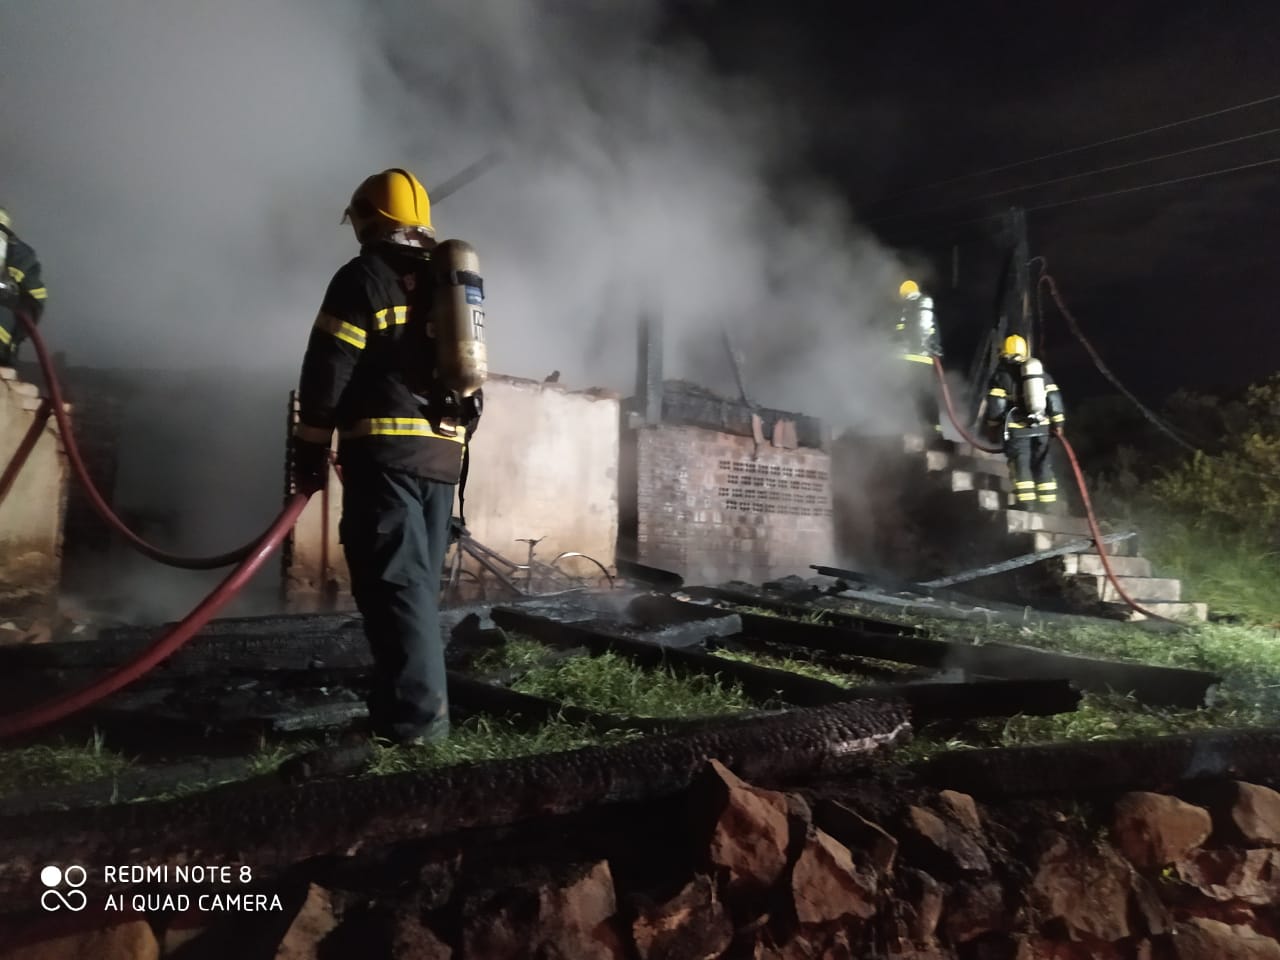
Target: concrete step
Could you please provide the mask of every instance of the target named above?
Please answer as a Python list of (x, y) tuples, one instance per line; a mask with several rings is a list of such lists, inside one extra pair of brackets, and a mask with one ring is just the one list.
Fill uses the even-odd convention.
[[(1124, 590), (1135, 600), (1140, 603), (1147, 601), (1158, 602), (1181, 602), (1181, 580), (1172, 578), (1119, 576), (1117, 578)], [(1075, 575), (1072, 579), (1105, 602), (1124, 602), (1112, 582), (1106, 576)]]
[[(1122, 577), (1152, 577), (1151, 562), (1146, 558), (1134, 556), (1113, 555), (1116, 545), (1108, 545), (1108, 558), (1116, 575)], [(1105, 573), (1102, 563), (1102, 557), (1096, 553), (1082, 553), (1062, 557), (1063, 572), (1068, 575), (1080, 574), (1104, 577)]]
[[(1088, 538), (1073, 534), (1058, 533), (1047, 531), (1035, 531), (1009, 534), (1011, 541), (1025, 544), (1025, 552), (1039, 552)], [(1120, 557), (1135, 557), (1139, 555), (1139, 536), (1107, 545), (1109, 554)]]
[[(1160, 616), (1178, 620), (1185, 620), (1208, 621), (1208, 604), (1201, 602), (1166, 602), (1154, 601), (1147, 603), (1140, 603), (1143, 607)], [(1130, 609), (1125, 604), (1121, 604), (1128, 612), (1127, 619), (1132, 621), (1145, 620), (1146, 616)]]
[(991, 474), (980, 473), (964, 470), (947, 470), (931, 474), (939, 485), (954, 492), (960, 492), (979, 489), (1000, 492), (1007, 492), (1009, 488), (1007, 480)]
[(951, 469), (957, 469), (1005, 477), (1009, 476), (1007, 461), (1002, 457), (986, 459), (942, 450), (923, 450), (927, 469), (931, 471)]
[(1074, 534), (1077, 538), (1089, 536), (1089, 528), (1087, 520), (1083, 517), (1059, 516), (1028, 511), (1010, 510), (1006, 516), (1007, 530), (1012, 533), (1039, 531)]

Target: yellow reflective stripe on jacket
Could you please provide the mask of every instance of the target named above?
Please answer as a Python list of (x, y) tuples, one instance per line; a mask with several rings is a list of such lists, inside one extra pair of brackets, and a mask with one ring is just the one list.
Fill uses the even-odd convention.
[(1046, 385), (1045, 389), (1046, 393), (1060, 390), (1056, 383), (1055, 383)]
[(25, 272), (14, 266), (8, 266), (7, 270), (11, 277), (18, 283), (22, 283), (25, 278)]
[(929, 364), (933, 363), (932, 357), (919, 354), (902, 354), (901, 358), (908, 361)]
[(349, 344), (359, 349), (364, 349), (366, 345), (366, 335), (365, 331), (356, 326), (331, 315), (322, 312), (317, 315), (315, 323), (315, 328), (331, 334), (336, 338)]
[(988, 391), (988, 396), (998, 398), (1003, 398), (1007, 397), (1007, 393), (1005, 389), (1000, 387), (993, 387)]
[[(409, 436), (432, 437), (456, 442), (460, 444), (465, 443), (465, 431), (444, 420), (441, 424), (441, 432), (437, 432), (425, 418), (373, 418), (361, 420), (341, 432), (342, 439), (352, 439), (368, 436)], [(456, 431), (452, 433), (444, 433), (445, 429)]]
[(1049, 419), (1053, 423), (1061, 423), (1065, 421), (1065, 415), (1061, 414), (1056, 414)]
[(334, 428), (324, 428), (306, 425), (300, 422), (294, 427), (294, 436), (300, 440), (317, 444), (330, 445)]
[(0, 327), (0, 345), (4, 345), (6, 346), (10, 345), (12, 341), (12, 337), (10, 333), (2, 327)]
[(402, 325), (406, 323), (409, 309), (407, 305), (403, 305), (381, 309), (374, 314), (376, 330), (386, 330), (390, 325)]
[(44, 287), (40, 287), (27, 291), (28, 295), (34, 299), (39, 300), (43, 300), (47, 299), (47, 288)]

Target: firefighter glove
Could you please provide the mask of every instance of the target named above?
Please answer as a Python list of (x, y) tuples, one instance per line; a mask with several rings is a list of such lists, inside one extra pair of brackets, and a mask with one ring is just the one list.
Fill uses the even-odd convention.
[(295, 488), (300, 492), (310, 495), (322, 489), (327, 481), (327, 474), (330, 458), (330, 449), (328, 445), (312, 443), (294, 438), (292, 445), (292, 477)]

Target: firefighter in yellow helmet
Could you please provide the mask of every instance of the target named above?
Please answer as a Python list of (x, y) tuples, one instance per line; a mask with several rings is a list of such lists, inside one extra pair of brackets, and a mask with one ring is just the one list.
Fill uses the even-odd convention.
[(26, 336), (25, 328), (17, 321), (16, 312), (25, 312), (35, 323), (41, 319), (47, 297), (47, 290), (41, 276), (42, 270), (40, 262), (34, 250), (14, 233), (9, 212), (0, 206), (0, 367), (11, 366), (16, 362), (18, 347)]
[(934, 358), (943, 356), (940, 339), (936, 325), (933, 299), (923, 293), (915, 281), (907, 280), (899, 286), (901, 309), (896, 326), (897, 355), (906, 363), (906, 388), (913, 393), (915, 411), (926, 442), (931, 445), (941, 440), (940, 409), (937, 397), (937, 386)]
[(441, 385), (436, 337), (426, 322), (434, 290), (428, 266), (436, 244), (427, 192), (413, 173), (396, 167), (371, 176), (357, 187), (345, 212), (361, 245), (360, 253), (332, 278), (309, 337), (300, 377), (299, 416), (290, 452), (295, 488), (314, 492), (326, 483), (331, 439), (336, 428), (343, 487), (340, 535), (349, 569), (352, 593), (363, 619), (375, 666), (369, 709), (373, 733), (395, 742), (431, 742), (449, 735), (449, 712), (439, 606), (443, 561), (448, 546), (453, 504), (466, 448), (480, 420), (482, 393), (465, 398)]
[(989, 424), (1000, 428), (1010, 469), (1016, 510), (1053, 510), (1057, 500), (1057, 486), (1050, 459), (1051, 435), (1060, 430), (1066, 419), (1059, 388), (1038, 359), (1030, 356), (1027, 341), (1020, 335), (1011, 335), (1003, 341), (998, 366), (990, 382), (987, 397), (986, 418)]

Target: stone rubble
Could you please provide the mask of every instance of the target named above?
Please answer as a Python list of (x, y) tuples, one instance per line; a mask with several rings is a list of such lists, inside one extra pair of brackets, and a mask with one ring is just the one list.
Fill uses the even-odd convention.
[[(0, 918), (0, 956), (22, 960), (197, 960), (224, 956), (309, 960), (351, 956), (440, 960), (854, 960), (1280, 960), (1280, 793), (1258, 784), (1218, 783), (1216, 798), (1132, 792), (1080, 812), (1010, 810), (952, 791), (911, 790), (862, 805), (857, 784), (834, 792), (783, 792), (747, 783), (714, 760), (657, 828), (666, 832), (661, 847), (618, 849), (582, 830), (538, 837), (522, 859), (499, 848), (472, 849), (461, 834), (448, 854), (422, 854), (393, 884), (306, 873), (286, 892), (287, 916), (256, 920), (189, 915), (82, 918), (79, 928), (50, 929), (48, 917)], [(605, 832), (614, 844), (626, 842), (626, 824)]]

